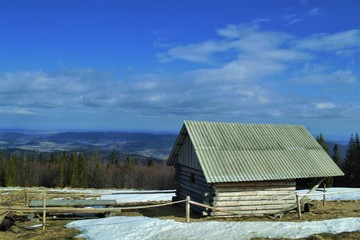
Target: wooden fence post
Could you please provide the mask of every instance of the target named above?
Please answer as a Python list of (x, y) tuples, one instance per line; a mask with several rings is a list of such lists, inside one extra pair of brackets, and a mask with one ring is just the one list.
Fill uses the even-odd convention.
[(186, 222), (189, 223), (190, 223), (190, 196), (187, 196), (186, 201)]
[(301, 208), (300, 197), (298, 193), (296, 193), (296, 200), (297, 208), (298, 218), (300, 221), (301, 217)]
[(45, 226), (46, 222), (46, 193), (44, 193), (43, 196), (43, 230), (47, 229), (46, 228)]
[(26, 190), (25, 193), (25, 207), (29, 207), (29, 194)]
[(322, 187), (324, 187), (323, 192), (324, 192), (323, 197), (323, 206), (325, 206), (326, 196), (326, 192), (327, 192), (326, 188), (326, 184), (324, 182), (324, 186)]

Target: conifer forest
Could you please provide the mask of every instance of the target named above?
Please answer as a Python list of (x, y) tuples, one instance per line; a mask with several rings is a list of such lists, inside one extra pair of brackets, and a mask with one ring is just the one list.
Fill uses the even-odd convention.
[[(114, 150), (106, 154), (100, 154), (96, 151), (92, 152), (70, 151), (43, 152), (29, 151), (16, 151), (12, 152), (0, 150), (0, 186), (15, 186), (26, 187), (41, 186), (53, 188), (55, 187), (108, 188), (161, 189), (174, 189), (174, 168), (167, 166), (165, 160), (153, 159), (149, 158), (138, 160), (136, 157), (129, 155), (124, 156)], [(344, 172), (345, 176), (326, 179), (327, 186), (333, 186), (360, 187), (360, 146), (359, 133), (351, 135), (346, 148), (345, 156), (341, 158), (338, 143), (330, 150), (324, 136), (321, 134), (315, 138), (334, 161)], [(298, 185), (305, 187), (310, 186), (317, 179), (302, 179), (298, 181)]]

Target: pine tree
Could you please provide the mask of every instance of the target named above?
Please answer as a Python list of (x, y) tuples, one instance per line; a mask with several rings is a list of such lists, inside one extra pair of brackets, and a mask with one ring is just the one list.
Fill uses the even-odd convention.
[(124, 186), (127, 188), (133, 188), (134, 186), (134, 177), (135, 167), (137, 164), (137, 160), (132, 159), (130, 156), (127, 156), (124, 163), (124, 171), (122, 175), (124, 179)]
[(113, 149), (111, 153), (110, 160), (111, 164), (116, 164), (114, 165), (119, 166), (119, 154), (114, 150)]
[[(316, 137), (317, 142), (318, 142), (327, 154), (329, 155), (329, 148), (327, 143), (322, 133), (320, 133), (320, 135)], [(327, 177), (325, 181), (325, 183), (327, 187), (331, 187), (333, 184), (333, 177)]]
[(360, 187), (360, 144), (359, 135), (357, 132), (355, 135), (355, 156), (354, 173), (355, 178), (354, 181), (354, 186), (356, 187)]
[(0, 150), (0, 186), (5, 186), (5, 181), (6, 183), (5, 179), (6, 179), (5, 175), (6, 171), (5, 172), (6, 167), (6, 163), (4, 155), (2, 150)]
[(70, 170), (69, 168), (70, 174), (70, 186), (73, 187), (78, 187), (80, 186), (79, 171), (78, 154), (79, 153), (74, 152), (71, 154), (70, 161)]
[(357, 186), (358, 184), (359, 179), (357, 165), (358, 165), (357, 160), (359, 158), (359, 154), (358, 150), (360, 145), (359, 142), (359, 137), (357, 133), (355, 139), (353, 134), (352, 134), (349, 141), (346, 153), (344, 165), (345, 179), (345, 184), (348, 186)]
[(66, 164), (66, 154), (64, 151), (61, 155), (59, 162), (60, 161), (59, 177), (58, 175), (57, 187), (63, 188), (64, 186), (65, 188), (65, 176), (66, 170), (65, 172)]
[(24, 154), (23, 152), (22, 165), (21, 169), (18, 169), (18, 172), (21, 172), (22, 178), (21, 182), (21, 186), (28, 187), (30, 186), (29, 174), (30, 170), (30, 156), (29, 154), (25, 152)]
[(100, 157), (98, 153), (99, 152), (94, 152), (91, 158), (91, 163), (93, 167), (91, 173), (92, 173), (91, 186), (95, 188), (100, 188), (103, 186), (103, 182), (101, 176), (101, 169)]
[(322, 133), (320, 135), (316, 137), (317, 142), (319, 143), (326, 152), (327, 153), (329, 154), (329, 150), (328, 145)]
[[(338, 145), (339, 144), (335, 144), (333, 149), (332, 156), (331, 156), (334, 162), (340, 167), (341, 167), (341, 158)], [(333, 186), (338, 186), (339, 184), (339, 178), (337, 177), (335, 177), (333, 182)]]
[(7, 168), (6, 177), (6, 186), (15, 186), (17, 185), (16, 180), (16, 166), (17, 156), (15, 155), (13, 155), (9, 157)]
[(78, 168), (79, 172), (79, 179), (80, 187), (87, 188), (88, 186), (88, 176), (87, 178), (88, 173), (88, 169), (87, 158), (85, 154), (84, 153), (80, 153), (79, 156)]

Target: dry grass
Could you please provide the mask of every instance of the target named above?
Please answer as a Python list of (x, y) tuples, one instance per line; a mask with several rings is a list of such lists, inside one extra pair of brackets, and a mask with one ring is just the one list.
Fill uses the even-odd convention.
[(42, 227), (34, 228), (29, 227), (41, 223), (38, 221), (17, 221), (15, 226), (12, 227), (9, 231), (5, 232), (0, 232), (0, 239), (6, 239), (10, 240), (17, 239), (21, 239), (44, 240), (62, 240), (77, 239), (81, 238), (74, 238), (80, 233), (77, 229), (65, 228), (64, 225), (71, 221), (69, 220), (49, 220), (46, 225), (47, 229), (43, 232)]

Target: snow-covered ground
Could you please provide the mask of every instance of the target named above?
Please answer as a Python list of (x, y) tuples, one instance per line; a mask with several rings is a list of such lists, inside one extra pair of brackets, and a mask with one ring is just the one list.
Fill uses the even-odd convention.
[[(28, 188), (28, 190), (33, 191), (39, 191), (43, 190), (48, 192), (61, 193), (71, 193), (71, 192), (91, 194), (97, 195), (101, 195), (100, 199), (106, 200), (110, 199), (111, 200), (115, 200), (119, 203), (147, 202), (150, 201), (171, 201), (173, 196), (175, 196), (174, 191), (176, 190), (162, 190), (160, 191), (156, 190), (152, 191), (146, 190), (147, 191), (137, 190), (125, 190), (103, 189), (74, 189), (72, 188), (54, 189), (37, 188)], [(0, 191), (4, 192), (9, 191), (20, 191), (26, 189), (21, 187), (8, 187), (4, 188), (0, 188)], [(144, 194), (145, 191), (148, 194)]]
[[(325, 196), (327, 201), (346, 200), (360, 200), (360, 188), (329, 188), (325, 191), (330, 194)], [(309, 196), (311, 199), (316, 200), (322, 200), (324, 196), (320, 195), (315, 195), (317, 196)], [(310, 190), (298, 190), (297, 192), (300, 194), (305, 194)], [(321, 191), (317, 191), (313, 193), (316, 194), (320, 194), (323, 192)], [(337, 193), (339, 192), (342, 194), (334, 194), (332, 193)]]
[[(129, 217), (121, 216), (101, 219), (81, 220), (69, 223), (67, 227), (77, 228), (82, 232), (81, 236), (91, 240), (104, 239), (182, 239), (204, 239), (208, 240), (215, 239), (241, 239), (264, 238), (301, 238), (320, 233), (334, 233), (360, 231), (360, 218), (346, 218), (321, 221), (303, 222), (222, 222), (214, 221), (187, 223), (182, 223), (171, 220), (163, 220), (155, 218), (143, 217)], [(139, 194), (103, 195), (101, 199), (115, 199), (119, 202), (133, 202), (161, 200), (171, 200), (173, 193), (165, 193), (163, 194), (149, 194), (137, 196)], [(360, 200), (360, 189), (350, 188), (328, 188), (327, 192), (346, 192), (341, 194), (327, 195), (326, 200)], [(322, 199), (322, 196), (311, 196), (311, 198), (318, 200)], [(302, 190), (298, 193), (303, 194), (308, 192), (308, 190)], [(357, 191), (350, 194), (349, 191)]]
[[(152, 191), (132, 190), (101, 189), (76, 189), (70, 188), (56, 189), (34, 188), (30, 188), (30, 190), (37, 191), (43, 190), (60, 193), (64, 192), (67, 193), (73, 192), (80, 193), (92, 194), (97, 195), (101, 195), (100, 199), (108, 199), (115, 200), (119, 203), (144, 202), (153, 201), (171, 201), (174, 195), (175, 197), (174, 190), (161, 190), (163, 191), (156, 190)], [(344, 192), (340, 194), (331, 194), (326, 196), (326, 201), (345, 200), (360, 200), (360, 188), (328, 188), (326, 193), (331, 193)], [(24, 190), (24, 188), (18, 187), (8, 187), (6, 188), (0, 188), (0, 191), (19, 191)], [(315, 196), (310, 196), (311, 199), (316, 200), (322, 200), (322, 195)], [(310, 190), (298, 190), (297, 192), (301, 194), (305, 194)], [(316, 191), (315, 194), (322, 193), (322, 191)], [(144, 194), (145, 191), (148, 194)]]
[(208, 240), (223, 239), (236, 239), (269, 238), (299, 238), (325, 232), (334, 233), (360, 231), (360, 218), (349, 218), (309, 222), (219, 222), (215, 221), (186, 223), (182, 223), (171, 220), (161, 220), (156, 218), (142, 217), (111, 217), (107, 218), (90, 220), (82, 220), (69, 223), (67, 227), (77, 228), (83, 233), (79, 236), (89, 239), (97, 240), (108, 239), (125, 239), (138, 240), (152, 239), (163, 240), (174, 239), (192, 239), (199, 240), (204, 239)]

